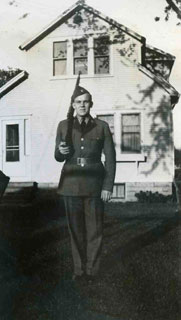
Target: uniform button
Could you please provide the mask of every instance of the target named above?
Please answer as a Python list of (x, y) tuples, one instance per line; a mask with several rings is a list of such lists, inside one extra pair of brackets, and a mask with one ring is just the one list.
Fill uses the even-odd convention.
[(81, 167), (84, 167), (84, 164), (81, 164)]
[(82, 136), (81, 141), (84, 141), (84, 138)]
[(82, 151), (84, 148), (84, 146), (81, 146)]

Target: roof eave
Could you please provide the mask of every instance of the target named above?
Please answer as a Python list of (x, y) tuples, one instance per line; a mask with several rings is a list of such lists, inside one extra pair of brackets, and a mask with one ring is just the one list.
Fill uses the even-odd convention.
[(45, 28), (42, 30), (32, 38), (32, 39), (25, 42), (21, 45), (20, 44), (19, 49), (24, 50), (28, 50), (41, 40), (47, 35), (59, 26), (71, 16), (72, 16), (72, 14), (78, 10), (83, 6), (79, 4), (77, 5), (73, 5), (72, 7), (65, 11), (57, 18)]
[(4, 85), (0, 88), (0, 98), (1, 98), (21, 83), (28, 78), (29, 74), (25, 71), (23, 71), (17, 75), (10, 80)]
[(130, 35), (141, 42), (145, 43), (145, 37), (142, 36), (130, 29), (119, 23), (113, 19), (103, 14), (99, 11), (89, 6), (85, 5), (82, 6), (90, 12), (93, 13), (103, 20), (120, 29), (126, 33)]
[(171, 96), (172, 102), (174, 99), (174, 105), (178, 103), (180, 96), (179, 92), (167, 81), (162, 77), (157, 75), (156, 75), (149, 70), (145, 67), (138, 63), (138, 69), (145, 74), (150, 78), (155, 81), (161, 86), (162, 86), (165, 91)]
[(173, 55), (158, 48), (152, 46), (148, 44), (146, 44), (146, 47), (152, 50), (154, 50), (165, 56), (171, 60), (175, 61), (176, 57)]

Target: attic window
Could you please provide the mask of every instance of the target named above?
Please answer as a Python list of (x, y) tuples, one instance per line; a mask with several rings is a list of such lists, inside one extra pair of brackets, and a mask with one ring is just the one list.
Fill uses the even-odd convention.
[(67, 64), (67, 43), (66, 41), (63, 41), (59, 42), (54, 42), (53, 45), (53, 75), (55, 76), (64, 75), (66, 74)]
[(95, 74), (107, 74), (109, 73), (110, 65), (109, 67), (110, 62), (109, 43), (109, 37), (100, 37), (96, 39), (94, 39), (94, 58)]
[(80, 39), (78, 40), (74, 40), (73, 43), (73, 47), (74, 65), (74, 74), (78, 74), (80, 70), (81, 74), (87, 74), (88, 72), (88, 44), (87, 39)]

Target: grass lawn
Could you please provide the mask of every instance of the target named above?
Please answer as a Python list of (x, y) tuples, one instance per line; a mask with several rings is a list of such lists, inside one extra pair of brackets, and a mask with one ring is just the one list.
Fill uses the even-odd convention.
[(179, 214), (175, 214), (176, 203), (161, 204), (121, 203), (109, 203), (105, 208), (105, 215), (104, 242), (100, 275), (96, 282), (90, 285), (84, 282), (76, 285), (71, 281), (72, 267), (71, 249), (65, 219), (61, 212), (57, 212), (57, 208), (35, 206), (27, 207), (15, 207), (1, 209), (0, 222), (0, 233), (1, 237), (0, 256), (1, 260), (0, 269), (0, 303), (0, 320), (90, 320), (110, 320), (114, 319), (127, 320), (179, 320), (179, 299), (180, 293), (179, 280), (179, 243), (181, 239)]

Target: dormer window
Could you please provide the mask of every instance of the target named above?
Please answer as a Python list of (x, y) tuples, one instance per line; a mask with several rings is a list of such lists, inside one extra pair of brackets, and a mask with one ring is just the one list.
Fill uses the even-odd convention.
[(67, 41), (62, 41), (58, 42), (54, 42), (53, 45), (53, 75), (55, 76), (64, 75), (68, 72), (66, 72), (67, 68)]

